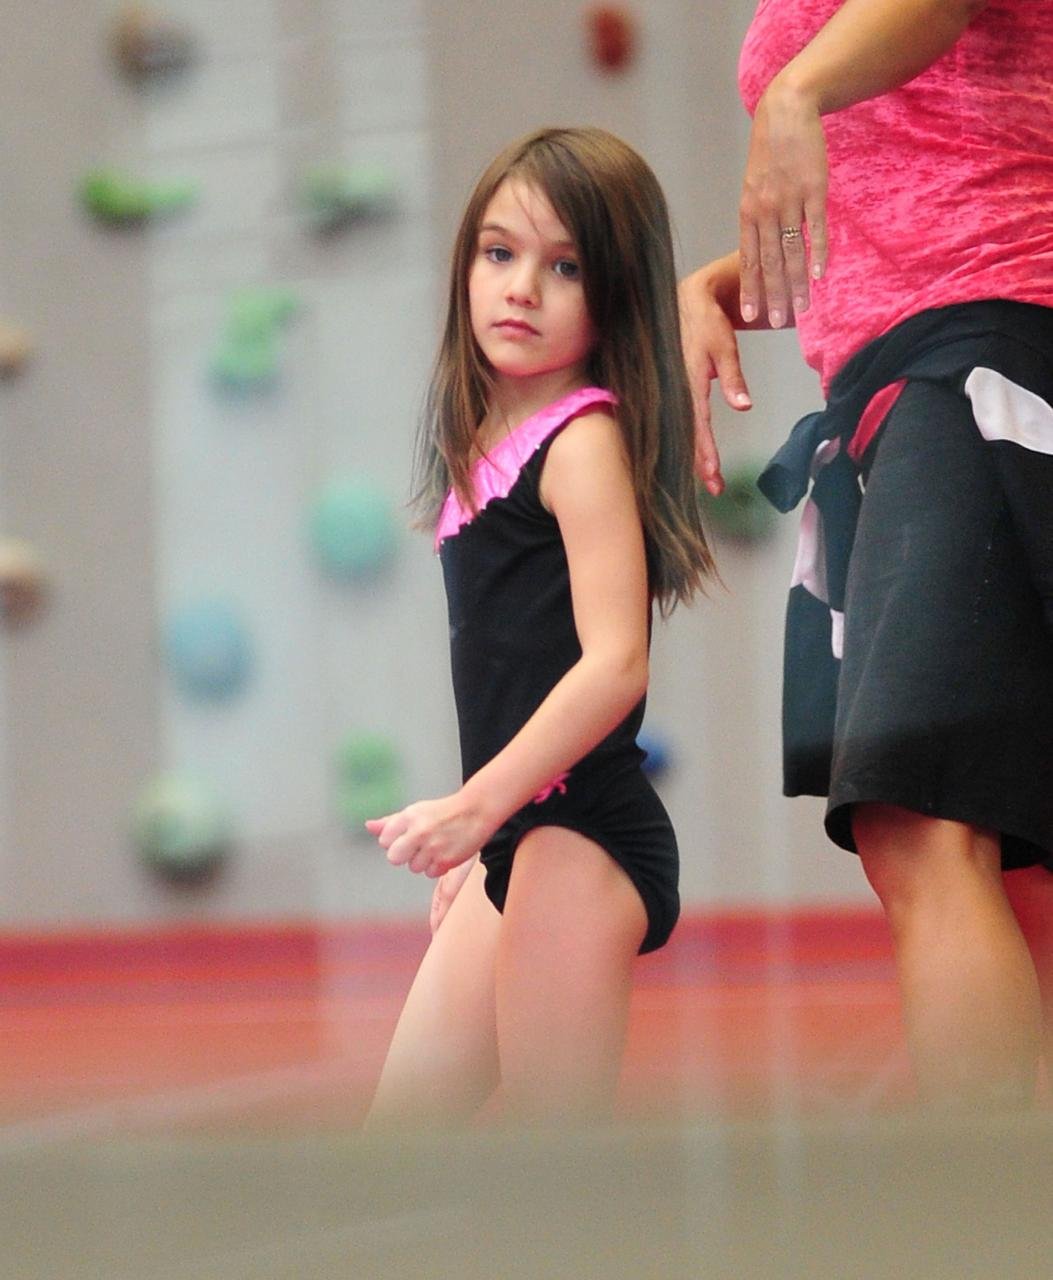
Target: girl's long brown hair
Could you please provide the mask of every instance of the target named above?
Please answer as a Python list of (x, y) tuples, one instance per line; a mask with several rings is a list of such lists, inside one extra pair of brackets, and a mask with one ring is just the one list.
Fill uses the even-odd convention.
[(475, 431), (485, 415), (492, 386), (492, 373), (471, 332), (467, 284), (483, 216), (498, 187), (510, 178), (522, 181), (542, 192), (572, 236), (580, 259), (587, 308), (598, 337), (587, 367), (590, 380), (618, 396), (616, 414), (625, 444), (648, 550), (651, 589), (663, 612), (692, 597), (714, 566), (702, 527), (693, 468), (694, 425), (692, 401), (681, 349), (673, 246), (665, 198), (652, 171), (635, 151), (615, 136), (596, 128), (542, 129), (511, 145), (488, 166), (469, 198), (453, 248), (446, 322), (417, 440), (415, 504), (422, 524), (433, 525), (449, 487), (473, 507), (468, 467)]

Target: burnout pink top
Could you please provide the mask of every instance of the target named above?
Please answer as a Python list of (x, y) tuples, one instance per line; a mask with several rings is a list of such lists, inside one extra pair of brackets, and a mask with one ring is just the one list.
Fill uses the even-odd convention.
[[(1044, 0), (992, 0), (945, 55), (908, 83), (882, 96), (823, 117), (829, 157), (828, 217), (830, 249), (827, 276), (812, 286), (812, 306), (796, 320), (805, 360), (820, 373), (824, 388), (852, 354), (905, 318), (931, 307), (989, 298), (1002, 298), (1053, 306), (1053, 5)], [(839, 8), (842, 0), (761, 0), (741, 53), (739, 76), (742, 96), (751, 115), (766, 85), (812, 38)]]

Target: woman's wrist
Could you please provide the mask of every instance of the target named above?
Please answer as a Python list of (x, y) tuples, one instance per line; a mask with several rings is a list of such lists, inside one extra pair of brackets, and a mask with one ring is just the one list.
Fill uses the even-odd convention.
[(698, 269), (689, 279), (693, 307), (712, 305), (724, 312), (733, 323), (740, 322), (738, 307), (739, 283), (739, 255), (737, 250)]
[(769, 112), (777, 114), (780, 120), (811, 120), (824, 113), (824, 103), (820, 88), (809, 75), (806, 65), (801, 65), (801, 58), (791, 61), (772, 79), (762, 97)]

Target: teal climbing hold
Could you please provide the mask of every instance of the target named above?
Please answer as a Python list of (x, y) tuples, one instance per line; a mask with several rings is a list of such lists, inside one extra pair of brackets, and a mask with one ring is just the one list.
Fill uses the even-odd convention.
[(220, 600), (203, 600), (184, 606), (170, 617), (165, 628), (165, 650), (169, 667), (177, 686), (187, 695), (198, 700), (221, 701), (230, 699), (244, 688), (253, 667), (253, 656), (248, 632), (236, 609)]
[(389, 568), (395, 557), (398, 544), (398, 527), (392, 502), (385, 491), (370, 481), (353, 478), (339, 478), (330, 482), (315, 499), (309, 518), (309, 535), (317, 558), (327, 575), (337, 581), (352, 583), (375, 581)]

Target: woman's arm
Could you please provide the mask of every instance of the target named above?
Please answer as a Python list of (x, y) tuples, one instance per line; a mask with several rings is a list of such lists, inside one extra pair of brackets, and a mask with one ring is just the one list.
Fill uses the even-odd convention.
[(735, 251), (700, 268), (682, 280), (679, 287), (679, 302), (682, 346), (695, 409), (695, 471), (709, 492), (717, 497), (724, 489), (718, 450), (713, 433), (710, 394), (712, 380), (718, 379), (726, 402), (734, 409), (742, 411), (752, 408), (752, 401), (742, 370), (734, 329), (769, 327), (764, 316), (747, 325), (739, 310), (740, 270), (739, 253)]
[(923, 71), (952, 47), (968, 25), (988, 6), (990, 0), (846, 0), (829, 21), (776, 78), (785, 90), (809, 97), (822, 115), (834, 112), (897, 88)]
[[(755, 111), (740, 205), (740, 249), (686, 276), (680, 287), (684, 351), (696, 405), (696, 470), (708, 490), (717, 495), (724, 486), (711, 422), (710, 382), (717, 377), (728, 405), (737, 410), (750, 409), (751, 401), (740, 363), (734, 329), (793, 326), (795, 314), (809, 306), (809, 276), (821, 278), (827, 262), (826, 208), (827, 162), (821, 116), (879, 95), (907, 82), (948, 51), (973, 19), (987, 6), (988, 0), (846, 0), (814, 38), (770, 83)], [(801, 236), (782, 237), (784, 228), (808, 227), (809, 252)]]
[[(809, 305), (809, 264), (813, 279), (822, 277), (828, 256), (825, 206), (827, 181), (826, 148), (820, 117), (887, 92), (909, 81), (949, 50), (972, 20), (986, 7), (988, 0), (846, 0), (810, 43), (773, 79), (758, 103), (752, 128), (740, 209), (740, 314), (748, 323), (766, 311), (772, 327), (780, 327)], [(810, 265), (802, 236), (783, 236), (785, 228), (809, 228)]]
[(367, 824), (394, 863), (434, 876), (472, 856), (500, 824), (571, 767), (623, 720), (646, 690), (648, 674), (648, 587), (643, 534), (618, 426), (608, 414), (594, 413), (575, 419), (552, 444), (542, 475), (542, 497), (558, 520), (567, 555), (575, 624), (582, 653), (512, 740), (453, 795), (408, 806), (399, 813)]

